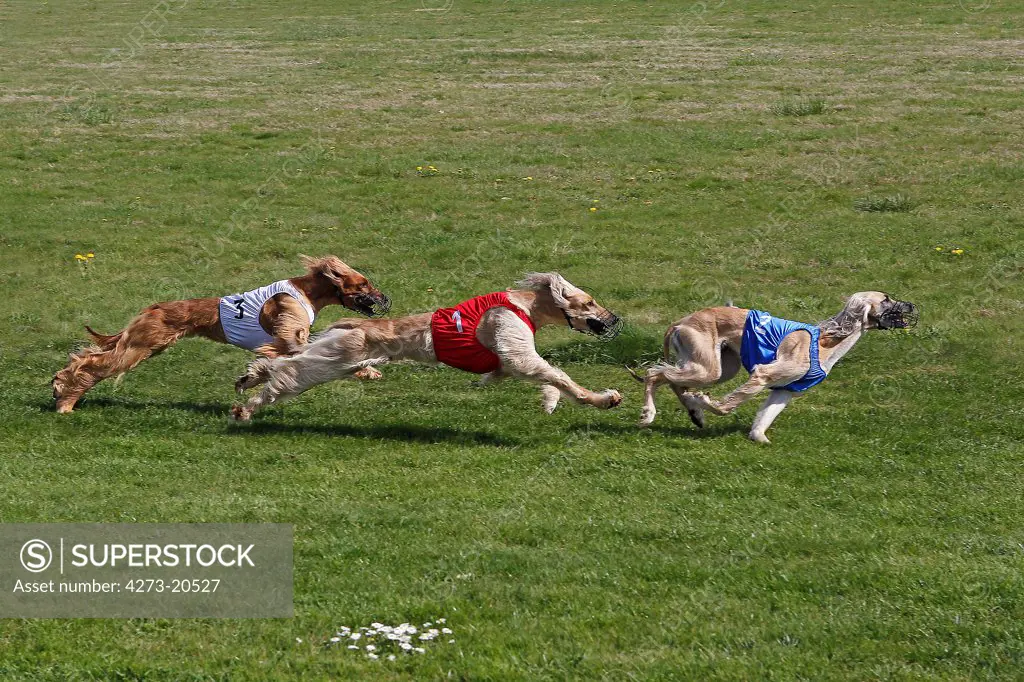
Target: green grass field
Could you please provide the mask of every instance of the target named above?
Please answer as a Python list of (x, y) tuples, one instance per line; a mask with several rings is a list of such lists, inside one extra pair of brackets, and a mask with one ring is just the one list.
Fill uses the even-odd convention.
[[(1009, 0), (649, 3), (434, 0), (387, 2), (171, 0), (167, 3), (15, 0), (0, 8), (0, 373), (0, 522), (282, 522), (295, 524), (295, 610), (291, 620), (0, 620), (0, 680), (636, 679), (1019, 679), (1024, 669), (1024, 398), (1021, 355), (1024, 150), (1024, 18)], [(589, 388), (619, 387), (626, 402), (608, 413), (569, 405), (545, 417), (535, 387), (513, 382), (482, 390), (456, 370), (396, 364), (375, 384), (328, 384), (266, 411), (250, 426), (228, 423), (233, 381), (250, 356), (238, 349), (190, 340), (91, 392), (70, 417), (53, 413), (48, 382), (90, 325), (111, 334), (150, 302), (236, 292), (299, 273), (301, 253), (338, 255), (373, 278), (395, 301), (392, 315), (424, 311), (508, 286), (525, 271), (557, 269), (628, 320), (628, 330), (610, 345), (549, 328), (537, 336), (543, 351)], [(745, 440), (754, 404), (698, 433), (666, 390), (654, 428), (637, 430), (642, 391), (621, 366), (657, 357), (664, 328), (688, 311), (726, 301), (812, 322), (837, 312), (845, 294), (883, 289), (923, 307), (922, 325), (911, 332), (869, 333), (823, 383), (785, 411), (762, 447)], [(325, 644), (339, 625), (430, 620), (446, 616), (457, 640), (389, 663)], [(332, 307), (317, 328), (346, 313)]]

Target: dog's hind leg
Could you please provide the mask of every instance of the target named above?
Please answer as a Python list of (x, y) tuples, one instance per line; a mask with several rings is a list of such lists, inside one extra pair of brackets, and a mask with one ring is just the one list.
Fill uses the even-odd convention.
[(164, 350), (170, 343), (154, 348), (143, 345), (134, 345), (122, 339), (113, 350), (103, 351), (87, 349), (73, 356), (68, 365), (54, 376), (52, 383), (57, 412), (64, 414), (71, 412), (82, 395), (104, 379), (126, 373), (148, 358)]
[[(706, 422), (701, 400), (686, 387), (671, 383), (670, 386), (693, 423), (699, 428), (705, 428)], [(720, 353), (719, 359), (720, 373), (718, 378), (712, 383), (723, 383), (731, 379), (737, 374), (741, 364), (738, 353), (725, 346)]]
[(704, 404), (692, 390), (729, 380), (736, 374), (740, 366), (739, 354), (719, 342), (718, 337), (684, 323), (669, 330), (664, 344), (667, 361), (670, 348), (675, 358), (675, 364), (662, 363), (648, 370), (646, 378), (645, 402), (640, 421), (641, 428), (653, 422), (656, 412), (654, 393), (661, 383), (668, 383), (686, 411), (691, 421), (699, 428), (705, 427)]
[(685, 387), (670, 384), (671, 388), (686, 411), (692, 423), (699, 428), (704, 428), (706, 424), (703, 410), (700, 406), (699, 402), (695, 400), (692, 394), (688, 392)]
[(107, 336), (88, 330), (98, 344), (71, 356), (69, 364), (55, 375), (52, 382), (58, 413), (70, 413), (82, 395), (104, 379), (126, 373), (148, 358), (158, 354), (186, 335), (200, 334), (215, 340), (223, 341), (217, 309), (217, 299), (196, 299), (155, 304), (143, 310), (118, 334)]
[(498, 383), (508, 376), (499, 369), (494, 371), (486, 373), (480, 376), (478, 383), (478, 385), (482, 387)]
[(715, 382), (718, 372), (695, 362), (688, 362), (680, 367), (661, 364), (649, 369), (644, 380), (645, 384), (645, 400), (639, 424), (642, 428), (648, 426), (654, 421), (657, 412), (655, 402), (655, 393), (662, 383), (668, 383), (686, 408), (695, 424), (703, 427), (703, 413), (694, 414), (691, 410), (691, 403), (688, 396), (683, 396), (690, 388), (707, 385)]

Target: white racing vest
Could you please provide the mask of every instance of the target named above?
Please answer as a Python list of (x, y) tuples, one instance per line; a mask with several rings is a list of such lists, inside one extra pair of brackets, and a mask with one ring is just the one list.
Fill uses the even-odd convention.
[(259, 347), (273, 342), (274, 338), (263, 329), (259, 322), (259, 316), (263, 306), (268, 300), (278, 294), (285, 293), (295, 298), (302, 306), (308, 315), (310, 326), (315, 321), (315, 312), (305, 295), (287, 280), (281, 280), (260, 288), (246, 292), (222, 297), (219, 304), (220, 321), (227, 340), (233, 345), (250, 350), (254, 350)]

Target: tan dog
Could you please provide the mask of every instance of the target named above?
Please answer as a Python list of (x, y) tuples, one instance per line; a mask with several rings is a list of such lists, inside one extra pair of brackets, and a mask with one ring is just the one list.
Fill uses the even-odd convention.
[[(801, 391), (821, 381), (831, 369), (858, 341), (865, 330), (903, 328), (915, 325), (919, 314), (912, 303), (895, 300), (883, 292), (859, 292), (848, 298), (843, 311), (813, 328), (786, 333), (778, 344), (773, 361), (762, 364), (753, 363), (748, 339), (756, 335), (750, 313), (770, 318), (766, 313), (731, 307), (707, 308), (683, 318), (667, 330), (664, 342), (664, 362), (649, 369), (643, 379), (630, 370), (637, 379), (645, 382), (645, 401), (640, 421), (641, 426), (649, 426), (656, 417), (655, 392), (662, 383), (669, 383), (696, 426), (704, 428), (704, 409), (721, 416), (728, 414), (766, 388), (773, 389), (757, 414), (749, 436), (754, 442), (769, 443), (764, 433), (793, 397), (795, 391)], [(742, 359), (750, 374), (748, 381), (719, 402), (695, 390), (727, 381), (737, 374)], [(812, 336), (817, 336), (816, 347), (812, 347)], [(676, 364), (668, 364), (673, 353)], [(811, 327), (782, 321), (788, 325)]]
[[(562, 394), (577, 402), (605, 409), (617, 406), (622, 399), (616, 390), (594, 392), (578, 385), (564, 372), (545, 361), (535, 350), (533, 331), (542, 326), (567, 322), (571, 329), (608, 338), (614, 336), (621, 325), (619, 318), (597, 304), (592, 296), (574, 286), (556, 273), (534, 273), (517, 283), (517, 288), (464, 302), (461, 307), (482, 299), (489, 301), (498, 296), (506, 303), (485, 307), (470, 341), (496, 356), (495, 369), (482, 375), (482, 384), (512, 376), (541, 384), (544, 411), (553, 412)], [(237, 404), (232, 411), (236, 419), (247, 420), (262, 406), (297, 395), (319, 384), (349, 376), (360, 369), (398, 360), (412, 360), (429, 363), (439, 363), (433, 332), (449, 322), (449, 313), (463, 330), (456, 307), (396, 319), (340, 321), (293, 357), (254, 360), (235, 386), (240, 391), (265, 383), (265, 386), (243, 406)]]
[[(320, 258), (302, 257), (308, 273), (231, 299), (214, 297), (157, 303), (145, 309), (116, 335), (101, 335), (86, 327), (95, 342), (90, 346), (69, 356), (69, 364), (54, 376), (52, 383), (57, 412), (69, 413), (83, 394), (103, 379), (127, 372), (146, 359), (163, 351), (181, 338), (195, 336), (248, 348), (267, 357), (295, 354), (307, 343), (313, 316), (328, 305), (340, 305), (368, 316), (383, 315), (390, 306), (390, 300), (373, 286), (367, 278), (334, 256)], [(250, 334), (241, 338), (230, 334), (246, 316), (242, 297), (260, 292), (267, 298), (254, 298), (256, 308), (249, 312)], [(226, 309), (230, 318), (222, 323), (222, 315)], [(238, 308), (230, 307), (238, 300)]]

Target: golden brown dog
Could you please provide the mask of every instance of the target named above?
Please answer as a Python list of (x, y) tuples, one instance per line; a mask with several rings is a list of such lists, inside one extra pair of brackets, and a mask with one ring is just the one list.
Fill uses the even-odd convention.
[[(773, 389), (758, 412), (749, 435), (754, 442), (769, 443), (764, 433), (796, 393), (823, 380), (833, 367), (858, 341), (865, 330), (905, 328), (917, 324), (918, 312), (912, 303), (897, 300), (882, 292), (870, 291), (852, 294), (841, 312), (816, 326), (785, 321), (771, 362), (756, 363), (749, 345), (758, 332), (752, 322), (751, 313), (769, 325), (771, 316), (764, 312), (732, 307), (718, 307), (701, 310), (681, 319), (667, 330), (664, 342), (664, 362), (648, 369), (643, 379), (630, 369), (636, 379), (645, 381), (645, 401), (640, 420), (640, 426), (649, 426), (656, 419), (655, 392), (661, 384), (668, 382), (696, 426), (705, 427), (704, 410), (719, 415), (728, 414), (766, 388)], [(719, 402), (694, 390), (727, 381), (739, 371), (742, 362), (751, 374), (746, 382)]]
[[(52, 383), (57, 412), (69, 413), (83, 394), (105, 378), (125, 373), (146, 359), (163, 351), (181, 338), (195, 336), (247, 348), (267, 357), (295, 354), (307, 343), (313, 318), (323, 307), (337, 304), (370, 317), (386, 314), (391, 300), (374, 287), (367, 278), (334, 256), (312, 258), (303, 256), (303, 261), (308, 273), (236, 297), (216, 297), (162, 302), (147, 307), (121, 331), (113, 335), (100, 334), (86, 327), (93, 340), (93, 345), (70, 355), (68, 365), (54, 376)], [(242, 304), (243, 296), (260, 292), (267, 298), (255, 297), (256, 307), (244, 321), (250, 325), (252, 333), (243, 341), (229, 333), (246, 317)], [(231, 319), (221, 320), (227, 310)], [(374, 378), (372, 371), (362, 378)], [(238, 301), (237, 314), (232, 306)]]

